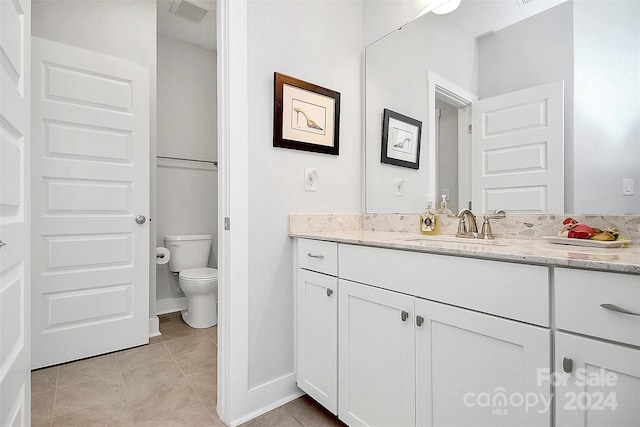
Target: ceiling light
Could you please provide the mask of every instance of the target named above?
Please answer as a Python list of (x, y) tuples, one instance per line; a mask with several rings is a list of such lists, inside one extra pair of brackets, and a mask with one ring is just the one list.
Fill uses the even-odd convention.
[(422, 10), (418, 16), (419, 17), (433, 11), (434, 13), (439, 14), (444, 14), (449, 13), (456, 9), (460, 4), (461, 0), (427, 0), (427, 6)]
[(449, 13), (453, 11), (460, 5), (461, 1), (462, 0), (449, 0), (440, 6), (433, 9), (433, 13), (438, 14), (440, 15)]

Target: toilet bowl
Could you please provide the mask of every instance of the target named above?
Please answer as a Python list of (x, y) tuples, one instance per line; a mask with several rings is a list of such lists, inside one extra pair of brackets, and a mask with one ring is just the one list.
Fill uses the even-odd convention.
[(217, 285), (218, 273), (216, 269), (207, 267), (212, 236), (208, 235), (171, 235), (165, 237), (165, 243), (171, 254), (169, 261), (170, 269), (178, 279), (179, 284), (188, 301), (188, 308), (182, 311), (182, 318), (190, 326), (194, 328), (207, 328), (217, 324)]
[(207, 328), (217, 324), (217, 285), (218, 273), (216, 269), (210, 268), (196, 268), (194, 269), (184, 270), (179, 273), (179, 282), (180, 286), (188, 300), (188, 309), (182, 311), (182, 318), (188, 325), (194, 328)]

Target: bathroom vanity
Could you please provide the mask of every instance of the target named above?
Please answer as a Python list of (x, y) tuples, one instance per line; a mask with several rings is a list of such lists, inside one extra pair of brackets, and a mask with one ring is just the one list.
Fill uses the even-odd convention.
[(296, 379), (299, 387), (350, 426), (395, 426), (488, 425), (495, 426), (640, 425), (640, 286), (640, 247), (594, 250), (529, 240), (472, 241), (410, 233), (352, 230), (348, 231), (294, 231), (296, 322)]

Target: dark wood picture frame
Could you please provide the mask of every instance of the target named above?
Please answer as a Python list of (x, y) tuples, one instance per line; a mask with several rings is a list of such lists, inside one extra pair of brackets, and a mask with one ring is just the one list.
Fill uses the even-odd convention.
[(339, 141), (340, 93), (326, 88), (322, 87), (282, 74), (274, 72), (274, 127), (273, 146), (335, 155), (339, 155)]
[(381, 162), (398, 166), (415, 169), (419, 169), (422, 122), (388, 109), (384, 109), (383, 118), (382, 143), (381, 152)]

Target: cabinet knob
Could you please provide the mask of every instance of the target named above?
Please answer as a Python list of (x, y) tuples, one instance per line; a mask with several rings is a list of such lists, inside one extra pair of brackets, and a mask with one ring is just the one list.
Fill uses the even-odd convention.
[(332, 295), (334, 291), (332, 289), (328, 288), (326, 289), (327, 297), (331, 297), (331, 295)]
[(403, 310), (402, 309), (401, 315), (401, 319), (402, 321), (406, 321), (408, 319), (409, 313), (407, 311)]
[(564, 357), (563, 360), (562, 364), (563, 366), (563, 371), (566, 373), (571, 373), (573, 370), (573, 362), (572, 358), (568, 357)]
[(416, 324), (419, 328), (420, 327), (422, 326), (424, 322), (424, 318), (422, 316), (418, 315), (416, 317)]

